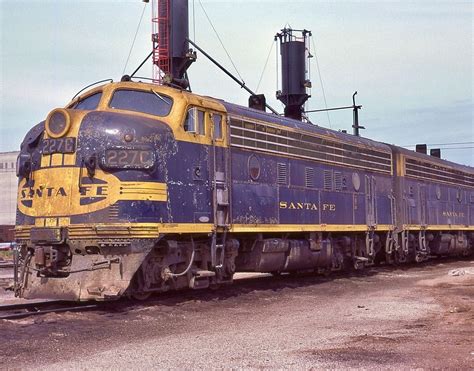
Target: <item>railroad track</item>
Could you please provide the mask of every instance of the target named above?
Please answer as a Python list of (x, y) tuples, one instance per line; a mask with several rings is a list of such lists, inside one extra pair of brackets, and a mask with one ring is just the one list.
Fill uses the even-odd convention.
[(72, 312), (96, 309), (100, 306), (100, 303), (87, 303), (89, 302), (82, 303), (63, 301), (40, 301), (42, 302), (24, 303), (14, 304), (0, 305), (0, 320), (10, 320), (23, 318), (50, 313)]
[(13, 261), (5, 260), (7, 261), (0, 260), (0, 269), (5, 268), (13, 268), (14, 266), (14, 265)]

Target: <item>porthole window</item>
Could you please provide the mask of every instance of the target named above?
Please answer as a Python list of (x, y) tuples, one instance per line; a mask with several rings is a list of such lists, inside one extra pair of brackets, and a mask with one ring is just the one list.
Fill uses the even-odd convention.
[(439, 201), (441, 198), (441, 187), (438, 185), (437, 185), (435, 190), (436, 196), (436, 197)]
[(355, 191), (359, 191), (361, 183), (360, 181), (360, 177), (358, 173), (353, 173), (352, 176), (352, 183)]
[(248, 163), (248, 167), (249, 175), (252, 180), (258, 180), (258, 179), (260, 175), (260, 161), (258, 157), (252, 154), (249, 158)]

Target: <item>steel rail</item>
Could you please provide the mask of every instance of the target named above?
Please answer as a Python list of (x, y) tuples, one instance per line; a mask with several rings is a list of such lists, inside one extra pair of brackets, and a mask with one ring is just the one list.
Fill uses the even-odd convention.
[(8, 261), (0, 261), (0, 269), (3, 268), (13, 268), (14, 266), (14, 265), (13, 261), (6, 260)]
[(50, 300), (48, 301), (34, 302), (0, 305), (0, 320), (5, 320), (20, 319), (28, 317), (50, 313), (58, 313), (71, 311), (71, 312), (98, 308), (101, 303), (88, 304), (87, 302), (83, 303), (71, 302), (59, 300)]

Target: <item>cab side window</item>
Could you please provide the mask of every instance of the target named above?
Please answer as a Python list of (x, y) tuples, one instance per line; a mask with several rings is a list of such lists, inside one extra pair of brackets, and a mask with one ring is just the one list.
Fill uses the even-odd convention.
[(219, 140), (223, 139), (222, 122), (222, 115), (217, 114), (213, 114), (212, 117), (214, 131), (213, 135), (215, 140)]
[(186, 118), (184, 124), (184, 130), (191, 133), (195, 133), (201, 135), (205, 135), (205, 130), (204, 111), (199, 110), (194, 107), (188, 110)]

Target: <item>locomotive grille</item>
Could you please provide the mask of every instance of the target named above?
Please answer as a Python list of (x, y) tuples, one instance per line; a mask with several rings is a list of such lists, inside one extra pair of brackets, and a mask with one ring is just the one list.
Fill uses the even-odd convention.
[(324, 189), (327, 190), (332, 190), (333, 181), (332, 180), (332, 175), (333, 175), (331, 170), (324, 170)]
[(342, 177), (342, 173), (337, 171), (335, 172), (334, 173), (334, 182), (335, 190), (340, 191), (342, 191), (343, 186)]
[(313, 188), (315, 187), (314, 176), (314, 168), (306, 167), (305, 170), (305, 186), (309, 188)]
[(287, 185), (288, 183), (288, 177), (287, 164), (282, 163), (278, 163), (277, 166), (277, 183), (280, 184)]
[(320, 137), (311, 133), (303, 133), (286, 130), (286, 127), (253, 122), (232, 117), (230, 121), (231, 133), (231, 146), (236, 147), (262, 151), (286, 156), (290, 155), (299, 158), (309, 159), (315, 161), (342, 165), (346, 167), (361, 168), (391, 175), (391, 154), (376, 148), (361, 147), (348, 143), (343, 143)]
[(119, 219), (119, 208), (117, 204), (115, 204), (110, 206), (108, 211), (109, 213), (109, 219), (111, 222), (116, 221)]
[(451, 184), (456, 186), (460, 185), (474, 187), (474, 174), (465, 172), (458, 170), (413, 159), (407, 158), (406, 161), (406, 175), (412, 177), (425, 179), (437, 182), (441, 182)]

